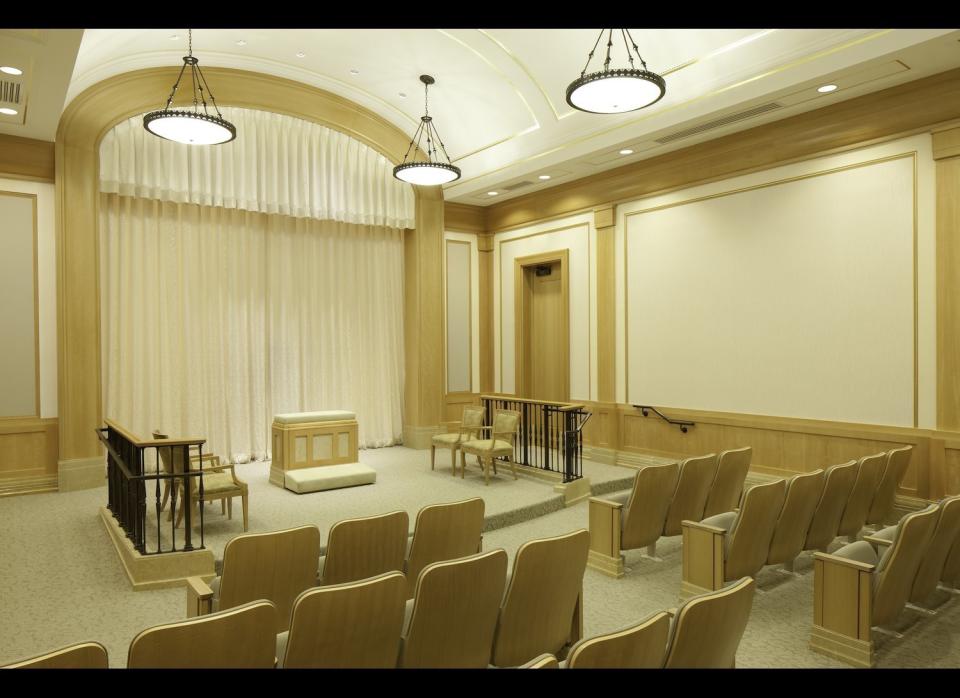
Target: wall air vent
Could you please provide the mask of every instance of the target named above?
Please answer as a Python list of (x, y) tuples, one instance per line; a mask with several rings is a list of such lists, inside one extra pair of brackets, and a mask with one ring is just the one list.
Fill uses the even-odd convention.
[(520, 182), (519, 182), (502, 187), (503, 190), (508, 191), (513, 191), (523, 187), (530, 186), (533, 182), (525, 180)]
[(21, 83), (7, 80), (0, 80), (0, 102), (7, 104), (17, 105), (21, 105)]
[(752, 108), (745, 111), (724, 116), (714, 120), (656, 139), (656, 143), (665, 144), (671, 142), (740, 121), (781, 108), (783, 106), (776, 102), (772, 102)]

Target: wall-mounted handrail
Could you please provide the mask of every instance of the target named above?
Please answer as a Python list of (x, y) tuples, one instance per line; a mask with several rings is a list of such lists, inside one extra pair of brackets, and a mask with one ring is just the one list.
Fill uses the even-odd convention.
[(640, 409), (644, 417), (648, 416), (648, 410), (652, 411), (668, 423), (680, 427), (681, 432), (686, 433), (689, 427), (695, 426), (694, 421), (684, 420), (678, 420), (672, 419), (663, 414), (655, 407), (647, 405), (633, 405), (634, 408)]

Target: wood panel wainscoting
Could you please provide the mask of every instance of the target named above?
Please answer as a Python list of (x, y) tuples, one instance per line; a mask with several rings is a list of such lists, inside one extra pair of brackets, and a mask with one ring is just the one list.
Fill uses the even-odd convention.
[(948, 494), (960, 494), (960, 433), (911, 428), (666, 408), (661, 409), (669, 418), (695, 421), (686, 434), (650, 412), (647, 417), (631, 405), (587, 402), (586, 407), (595, 415), (584, 428), (584, 459), (638, 468), (644, 454), (680, 458), (745, 446), (753, 447), (752, 473), (787, 477), (903, 445), (914, 446), (910, 465), (898, 492), (898, 509), (912, 510)]
[(0, 496), (58, 491), (58, 420), (54, 418), (23, 417), (0, 419)]
[(441, 422), (443, 428), (443, 432), (455, 431), (461, 421), (463, 408), (469, 405), (481, 405), (480, 393), (465, 392), (449, 392), (445, 394)]

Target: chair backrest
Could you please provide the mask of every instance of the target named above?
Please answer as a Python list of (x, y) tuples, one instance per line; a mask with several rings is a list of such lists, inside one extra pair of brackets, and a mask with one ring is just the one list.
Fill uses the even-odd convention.
[(524, 669), (559, 669), (559, 662), (552, 654), (544, 653), (517, 668)]
[[(157, 450), (160, 460), (163, 473), (170, 474), (183, 472), (183, 447), (159, 447)], [(155, 430), (152, 434), (154, 439), (164, 439), (169, 438), (167, 435)]]
[(717, 454), (709, 454), (701, 457), (688, 458), (681, 462), (677, 487), (666, 515), (663, 532), (665, 536), (682, 535), (682, 520), (699, 521), (703, 519), (703, 512), (709, 492), (715, 476), (717, 464)]
[(573, 622), (581, 592), (590, 539), (589, 531), (582, 529), (565, 535), (526, 542), (518, 549), (514, 561), (511, 579), (501, 608), (493, 645), (492, 664), (499, 666), (517, 666), (543, 653), (557, 654), (570, 640)]
[(659, 538), (663, 530), (666, 516), (676, 490), (680, 467), (677, 462), (664, 465), (647, 466), (640, 469), (635, 476), (634, 485), (621, 519), (621, 549), (634, 549), (652, 544)]
[(948, 554), (941, 576), (941, 581), (950, 586), (960, 586), (960, 538), (955, 542)]
[(776, 524), (783, 507), (786, 491), (786, 482), (783, 478), (774, 481), (754, 486), (745, 492), (739, 513), (726, 539), (726, 549), (724, 577), (727, 581), (755, 575), (765, 564)]
[(939, 505), (939, 517), (926, 553), (921, 560), (911, 591), (909, 601), (920, 603), (927, 599), (944, 576), (945, 564), (952, 548), (960, 538), (960, 496), (951, 496), (942, 500)]
[(751, 611), (755, 587), (753, 578), (746, 577), (723, 589), (689, 598), (678, 610), (672, 625), (669, 646), (664, 667), (669, 668), (730, 668), (734, 666), (736, 653)]
[(904, 516), (898, 526), (894, 541), (880, 559), (875, 570), (873, 585), (872, 625), (887, 625), (897, 618), (908, 600), (920, 563), (928, 548), (940, 513), (938, 505), (934, 504), (921, 511)]
[(857, 476), (858, 463), (852, 460), (845, 463), (827, 467), (823, 492), (818, 503), (803, 548), (805, 550), (825, 550), (836, 537), (843, 511)]
[(276, 605), (278, 625), (275, 632), (282, 632), (287, 629), (294, 600), (303, 591), (315, 585), (319, 563), (320, 533), (316, 526), (309, 525), (274, 532), (242, 534), (229, 540), (224, 548), (222, 573), (220, 581), (218, 608), (224, 611), (259, 599), (267, 599)]
[(519, 411), (500, 409), (496, 409), (494, 413), (491, 438), (494, 438), (492, 434), (498, 434), (497, 438), (503, 439), (506, 434), (511, 434), (510, 438), (511, 444), (515, 444), (515, 438), (519, 428), (521, 416)]
[(108, 669), (108, 656), (106, 648), (97, 642), (87, 642), (70, 646), (27, 659), (22, 660), (6, 665), (1, 668), (14, 669), (18, 668), (35, 669)]
[(276, 660), (276, 645), (277, 609), (271, 601), (258, 601), (227, 610), (174, 623), (148, 628), (137, 635), (130, 643), (127, 668), (273, 668)]
[(328, 536), (322, 583), (327, 585), (359, 580), (393, 571), (402, 571), (405, 558), (409, 526), (408, 514), (404, 511), (396, 511), (381, 515), (345, 520), (335, 523), (331, 528)]
[(709, 492), (702, 518), (734, 510), (739, 504), (745, 480), (748, 473), (752, 455), (752, 447), (722, 451), (718, 457), (716, 475)]
[(423, 569), (418, 578), (411, 617), (402, 641), (399, 666), (422, 668), (486, 668), (489, 662), (493, 639), (505, 586), (508, 556), (502, 548), (454, 560), (434, 563)]
[(462, 501), (432, 505), (422, 508), (418, 513), (405, 571), (408, 586), (407, 597), (412, 599), (420, 572), (428, 565), (435, 562), (460, 558), (476, 553), (480, 550), (484, 518), (484, 501), (480, 497)]
[(866, 520), (867, 524), (883, 524), (893, 511), (895, 500), (896, 492), (905, 475), (911, 459), (913, 447), (909, 445), (888, 451), (884, 469)]
[(860, 458), (857, 477), (843, 512), (838, 530), (838, 535), (845, 536), (853, 536), (860, 532), (866, 522), (866, 518), (878, 486), (887, 457), (886, 452)]
[(461, 423), (461, 429), (465, 432), (463, 438), (466, 440), (482, 438), (479, 427), (483, 426), (483, 422), (485, 417), (485, 408), (482, 406), (471, 405), (463, 408)]
[(808, 531), (824, 489), (825, 475), (823, 469), (794, 476), (788, 482), (784, 504), (778, 519), (765, 564), (775, 564), (793, 561), (803, 550)]
[(391, 668), (396, 667), (406, 603), (406, 580), (401, 572), (391, 572), (368, 579), (343, 584), (312, 588), (299, 595), (295, 602), (285, 651), (282, 661), (283, 668)]
[(657, 612), (631, 627), (615, 632), (579, 641), (570, 650), (567, 656), (567, 668), (660, 668), (664, 663), (670, 627), (670, 615), (665, 612)]

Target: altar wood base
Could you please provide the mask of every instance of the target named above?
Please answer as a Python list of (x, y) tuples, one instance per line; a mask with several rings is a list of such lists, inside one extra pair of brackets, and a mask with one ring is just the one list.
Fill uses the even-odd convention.
[(147, 555), (141, 555), (127, 537), (107, 507), (101, 507), (100, 516), (114, 546), (126, 574), (134, 590), (138, 591), (173, 587), (185, 585), (188, 577), (200, 576), (209, 582), (215, 575), (213, 550), (208, 549)]

